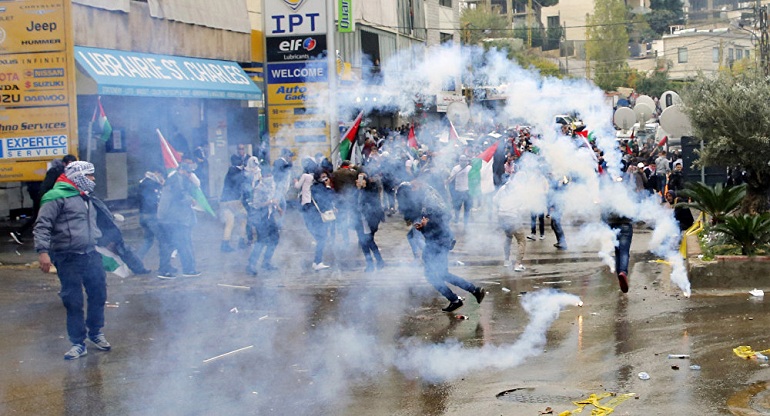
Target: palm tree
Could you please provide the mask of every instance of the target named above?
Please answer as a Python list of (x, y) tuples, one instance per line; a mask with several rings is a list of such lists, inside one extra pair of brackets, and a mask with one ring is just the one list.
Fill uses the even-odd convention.
[(741, 247), (741, 254), (750, 256), (753, 255), (770, 240), (770, 214), (767, 213), (759, 215), (755, 215), (745, 214), (725, 217), (723, 223), (719, 223), (712, 227), (712, 230), (723, 233), (737, 245)]
[(720, 183), (713, 187), (714, 188), (699, 182), (695, 182), (686, 184), (686, 188), (678, 193), (680, 195), (691, 199), (691, 202), (680, 203), (681, 206), (696, 209), (711, 217), (711, 225), (724, 222), (726, 216), (737, 209), (746, 194), (746, 184), (725, 188)]

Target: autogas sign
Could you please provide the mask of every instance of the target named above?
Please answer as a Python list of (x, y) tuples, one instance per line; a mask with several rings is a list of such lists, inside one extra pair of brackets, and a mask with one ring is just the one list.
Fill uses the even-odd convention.
[(267, 37), (280, 36), (289, 36), (319, 34), (327, 34), (326, 17), (326, 0), (265, 0), (265, 33)]
[(310, 35), (306, 36), (270, 37), (266, 39), (267, 62), (280, 62), (303, 61), (311, 60), (321, 57), (325, 53), (327, 48), (325, 35)]

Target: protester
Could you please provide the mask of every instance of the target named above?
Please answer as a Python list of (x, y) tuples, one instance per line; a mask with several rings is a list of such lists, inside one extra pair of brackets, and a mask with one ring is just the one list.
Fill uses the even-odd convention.
[(225, 176), (223, 188), (220, 198), (220, 213), (224, 226), (222, 241), (220, 247), (220, 252), (230, 252), (235, 251), (230, 244), (232, 236), (234, 230), (239, 243), (238, 247), (242, 249), (246, 247), (246, 211), (243, 202), (243, 192), (246, 179), (244, 172), (244, 167), (249, 159), (243, 160), (237, 154), (230, 157), (231, 164)]
[(360, 247), (365, 257), (366, 263), (366, 267), (365, 272), (373, 272), (375, 267), (374, 260), (376, 260), (376, 265), (377, 269), (381, 269), (386, 265), (380, 253), (379, 248), (374, 238), (380, 223), (385, 217), (380, 200), (379, 188), (375, 182), (369, 178), (366, 173), (359, 173), (356, 185), (358, 191), (356, 208), (353, 212), (355, 217), (354, 224)]
[[(41, 208), (33, 232), (40, 268), (45, 274), (55, 265), (61, 285), (60, 295), (67, 313), (67, 333), (72, 346), (63, 357), (69, 361), (87, 355), (85, 340), (89, 339), (98, 350), (109, 351), (111, 346), (102, 332), (104, 324), (104, 309), (107, 293), (106, 278), (101, 256), (95, 249), (97, 239), (101, 236), (96, 220), (97, 214), (90, 196), (95, 187), (94, 166), (88, 162), (73, 161), (65, 168), (65, 173), (59, 176), (52, 189), (44, 194), (41, 201)], [(83, 294), (84, 288), (87, 296), (87, 307), (84, 315), (85, 300)]]
[(682, 171), (683, 167), (681, 163), (674, 163), (674, 170), (670, 172), (668, 180), (667, 189), (675, 192), (675, 195), (680, 191), (685, 188), (684, 176)]
[(472, 207), (472, 203), (469, 185), (469, 175), (471, 168), (467, 155), (460, 155), (458, 164), (451, 170), (447, 183), (450, 184), (450, 193), (452, 198), (455, 214), (454, 221), (456, 224), (459, 220), (460, 212), (464, 208), (463, 223), (465, 227), (467, 227)]
[(681, 232), (687, 230), (694, 224), (694, 218), (689, 208), (679, 205), (679, 200), (676, 196), (675, 192), (671, 190), (665, 193), (666, 201), (663, 205), (673, 210), (674, 217), (678, 224)]
[(352, 220), (356, 203), (356, 182), (358, 175), (358, 171), (349, 161), (345, 160), (341, 164), (339, 168), (332, 173), (332, 180), (336, 196), (335, 201), (335, 205), (338, 209), (337, 218), (334, 225), (336, 234), (341, 235), (344, 247), (349, 245), (349, 231), (352, 227)]
[(329, 235), (329, 223), (323, 221), (321, 214), (330, 211), (334, 211), (334, 193), (329, 176), (324, 172), (316, 172), (314, 176), (314, 182), (310, 189), (311, 203), (303, 206), (303, 210), (306, 206), (306, 224), (308, 229), (316, 242), (315, 254), (312, 266), (313, 270), (317, 271), (329, 268), (323, 261), (324, 248)]
[[(525, 234), (519, 213), (513, 202), (516, 197), (509, 183), (505, 183), (498, 191), (495, 195), (494, 200), (497, 210), (499, 224), (505, 235), (504, 252), (504, 267), (509, 268), (513, 266), (513, 270), (517, 272), (523, 272), (526, 268), (523, 264), (523, 259), (526, 247), (526, 241)], [(517, 241), (517, 254), (514, 259), (514, 264), (510, 260), (512, 241), (514, 237)]]
[(183, 159), (178, 168), (172, 171), (165, 180), (158, 208), (158, 220), (161, 231), (160, 248), (160, 263), (158, 273), (158, 277), (162, 279), (175, 279), (177, 270), (171, 266), (171, 253), (176, 249), (180, 258), (182, 269), (182, 275), (186, 277), (194, 277), (202, 275), (197, 271), (192, 241), (192, 228), (198, 222), (193, 208), (195, 188), (199, 187), (199, 181), (193, 172), (197, 166), (189, 159)]
[(606, 212), (603, 214), (604, 220), (617, 235), (617, 240), (615, 246), (615, 272), (617, 276), (621, 292), (627, 293), (629, 289), (628, 268), (630, 255), (629, 255), (633, 234), (633, 225), (631, 219), (613, 212)]
[(139, 182), (139, 195), (140, 199), (139, 212), (139, 222), (143, 232), (143, 244), (137, 251), (137, 255), (143, 259), (152, 246), (156, 238), (160, 247), (160, 230), (157, 217), (158, 206), (160, 199), (161, 192), (164, 181), (164, 177), (160, 170), (156, 168), (146, 172), (145, 175)]
[(261, 179), (254, 189), (249, 203), (252, 208), (249, 215), (249, 221), (257, 230), (257, 239), (253, 246), (249, 259), (247, 271), (254, 276), (258, 275), (257, 265), (264, 249), (264, 255), (261, 268), (266, 271), (273, 271), (278, 269), (272, 263), (272, 258), (280, 239), (280, 219), (283, 213), (279, 199), (276, 194), (276, 188), (271, 169), (266, 168), (262, 172)]
[(667, 154), (665, 150), (661, 150), (658, 157), (655, 161), (655, 171), (657, 186), (657, 190), (661, 195), (664, 201), (665, 187), (666, 189), (668, 174), (671, 172), (670, 161), (667, 157)]
[(413, 225), (425, 237), (425, 245), (422, 255), (426, 278), (450, 303), (447, 307), (443, 308), (443, 312), (452, 312), (463, 306), (463, 300), (448, 287), (447, 282), (472, 294), (480, 304), (484, 298), (486, 293), (483, 287), (478, 287), (464, 279), (448, 271), (448, 254), (455, 244), (454, 235), (449, 226), (450, 212), (437, 192), (427, 185), (421, 185), (411, 191), (417, 193), (416, 197), (421, 201), (421, 219)]

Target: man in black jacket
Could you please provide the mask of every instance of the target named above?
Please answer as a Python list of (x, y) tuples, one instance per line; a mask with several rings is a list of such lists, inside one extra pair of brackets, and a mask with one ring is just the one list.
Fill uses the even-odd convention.
[(425, 239), (425, 245), (422, 254), (426, 278), (434, 287), (438, 291), (450, 301), (449, 305), (441, 310), (448, 312), (452, 312), (463, 306), (463, 300), (448, 287), (446, 283), (454, 285), (472, 294), (480, 305), (486, 293), (484, 288), (476, 286), (472, 283), (448, 271), (448, 252), (454, 248), (455, 242), (454, 235), (449, 225), (451, 214), (440, 195), (434, 189), (427, 185), (419, 184), (417, 190), (417, 196), (422, 202), (421, 219), (413, 225), (417, 230), (421, 231)]

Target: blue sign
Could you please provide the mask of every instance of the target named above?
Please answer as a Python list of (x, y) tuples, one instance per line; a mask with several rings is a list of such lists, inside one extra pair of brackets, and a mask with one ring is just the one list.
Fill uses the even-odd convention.
[(291, 63), (280, 63), (268, 64), (267, 75), (268, 84), (297, 83), (305, 83), (328, 82), (328, 67), (326, 61)]
[(174, 56), (139, 53), (117, 50), (82, 47), (76, 46), (75, 51), (76, 60), (80, 66), (97, 84), (99, 94), (112, 95), (239, 99), (244, 100), (258, 100), (262, 98), (262, 93), (238, 64), (233, 62)]

